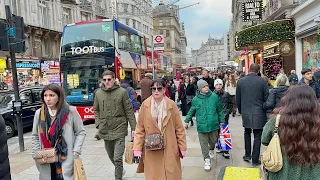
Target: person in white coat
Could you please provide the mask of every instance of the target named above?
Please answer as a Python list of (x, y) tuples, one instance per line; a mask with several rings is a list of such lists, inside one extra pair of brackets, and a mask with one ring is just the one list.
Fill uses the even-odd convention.
[(49, 164), (36, 164), (39, 172), (39, 180), (74, 180), (74, 158), (80, 155), (83, 143), (86, 135), (82, 120), (75, 107), (69, 106), (65, 101), (65, 97), (63, 89), (58, 84), (49, 84), (42, 90), (41, 97), (43, 103), (42, 108), (36, 111), (34, 118), (32, 134), (32, 157), (35, 158), (40, 151), (45, 148), (51, 148), (55, 147), (58, 157), (58, 162)]

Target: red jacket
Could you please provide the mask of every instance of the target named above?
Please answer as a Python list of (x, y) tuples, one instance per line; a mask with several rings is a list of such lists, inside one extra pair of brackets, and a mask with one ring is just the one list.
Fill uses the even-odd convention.
[(168, 87), (166, 85), (165, 93), (168, 98), (170, 98), (170, 95)]

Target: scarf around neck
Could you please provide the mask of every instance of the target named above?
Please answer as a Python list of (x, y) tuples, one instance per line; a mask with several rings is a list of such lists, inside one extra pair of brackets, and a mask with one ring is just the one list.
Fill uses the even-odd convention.
[(161, 130), (162, 128), (162, 123), (165, 118), (167, 115), (167, 103), (166, 96), (164, 96), (159, 105), (158, 105), (156, 101), (152, 96), (151, 103), (151, 112), (153, 120), (157, 123), (159, 129)]
[(40, 113), (39, 125), (40, 139), (42, 143), (44, 148), (55, 148), (58, 156), (58, 162), (50, 164), (51, 170), (51, 179), (63, 180), (62, 169), (62, 162), (67, 159), (67, 151), (68, 153), (67, 145), (62, 135), (63, 131), (63, 127), (66, 122), (67, 119), (69, 114), (69, 106), (66, 102), (63, 107), (57, 113), (55, 118), (52, 123), (52, 120), (49, 111), (48, 107), (46, 105), (42, 105), (42, 107)]

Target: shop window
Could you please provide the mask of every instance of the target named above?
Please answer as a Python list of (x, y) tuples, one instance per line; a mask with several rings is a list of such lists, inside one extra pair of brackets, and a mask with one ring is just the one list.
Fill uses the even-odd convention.
[(315, 34), (315, 35), (310, 36), (305, 38), (303, 38), (303, 68), (309, 68), (313, 70), (319, 67), (320, 67), (320, 58), (319, 60), (320, 54), (320, 36)]

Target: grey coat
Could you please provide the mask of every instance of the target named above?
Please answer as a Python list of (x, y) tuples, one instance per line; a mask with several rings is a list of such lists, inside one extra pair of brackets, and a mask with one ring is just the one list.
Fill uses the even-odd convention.
[[(67, 144), (68, 151), (67, 158), (62, 164), (62, 171), (64, 180), (73, 180), (74, 178), (73, 174), (74, 162), (74, 157), (73, 152), (81, 153), (81, 149), (86, 135), (82, 120), (75, 107), (70, 106), (69, 114), (66, 122), (63, 128), (63, 137)], [(32, 157), (34, 158), (36, 154), (43, 146), (40, 140), (38, 123), (39, 121), (40, 109), (36, 111), (34, 118), (32, 134)], [(39, 172), (39, 180), (51, 180), (51, 172), (49, 164), (36, 164)]]
[(266, 112), (264, 108), (263, 109), (263, 105), (267, 100), (269, 94), (268, 83), (262, 78), (255, 74), (249, 74), (242, 78), (237, 82), (236, 97), (236, 101), (239, 112), (242, 115), (243, 125), (244, 128), (259, 129), (263, 129), (267, 119)]

